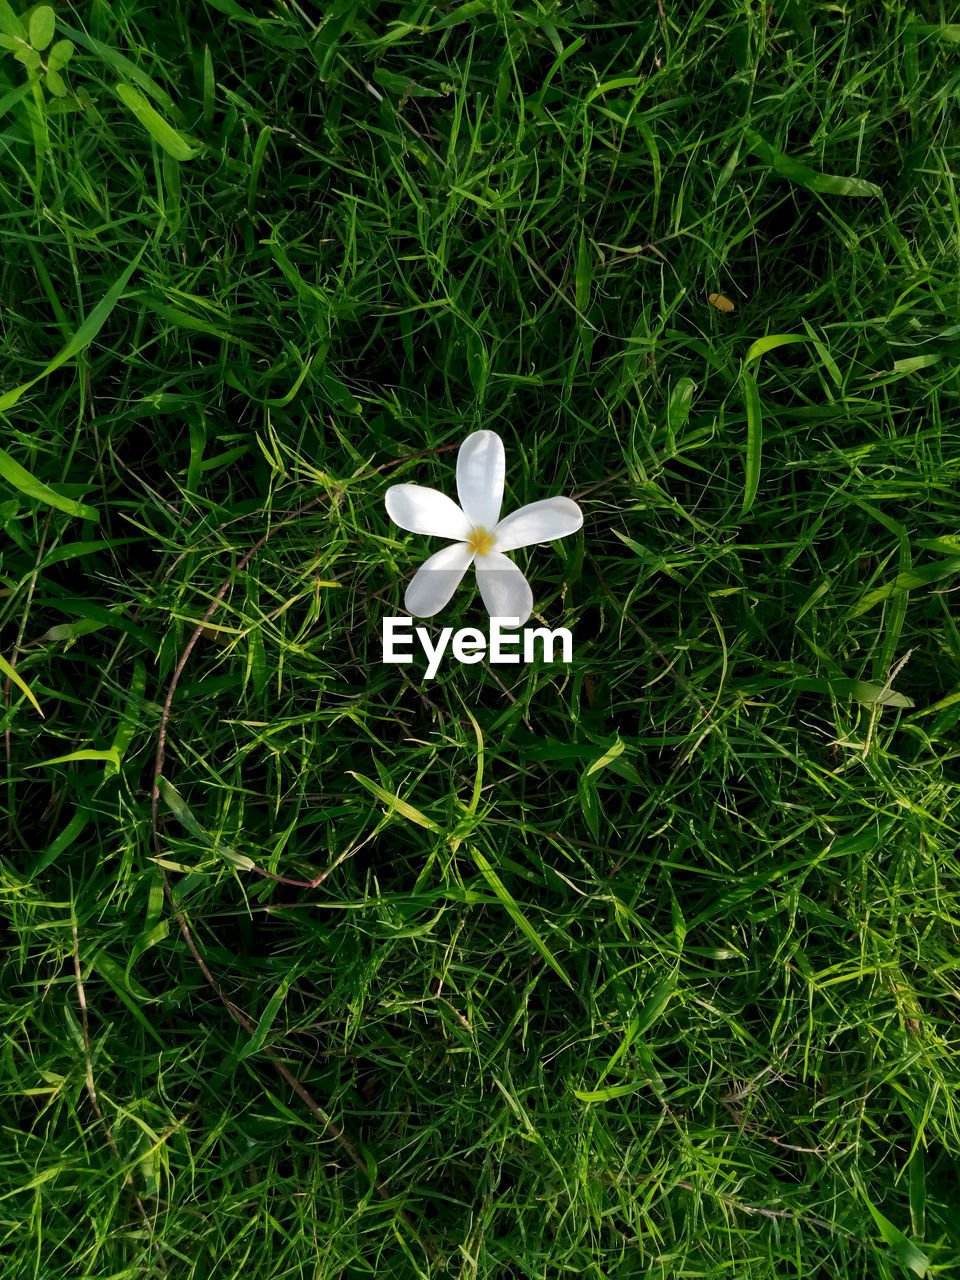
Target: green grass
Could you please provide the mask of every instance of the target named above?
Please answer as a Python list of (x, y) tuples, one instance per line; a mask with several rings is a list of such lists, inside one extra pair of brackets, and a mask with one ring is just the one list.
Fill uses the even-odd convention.
[[(60, 98), (0, 48), (0, 656), (4, 658), (0, 771), (0, 1256), (4, 1280), (407, 1277), (769, 1280), (959, 1274), (960, 904), (960, 271), (960, 14), (931, 4), (711, 3), (475, 0), (467, 4), (98, 0), (56, 7), (57, 38), (74, 42)], [(429, 544), (389, 524), (382, 499), (390, 482), (452, 487), (455, 447), (479, 426), (505, 438), (509, 507), (564, 492), (584, 508), (581, 534), (515, 557), (531, 573), (538, 617), (575, 635), (571, 666), (402, 668), (380, 664), (380, 630)], [(436, 626), (483, 623), (473, 585), (460, 590)]]

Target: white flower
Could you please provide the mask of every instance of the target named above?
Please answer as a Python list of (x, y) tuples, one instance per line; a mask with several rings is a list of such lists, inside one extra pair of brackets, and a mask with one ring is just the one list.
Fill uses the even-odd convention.
[(470, 564), (475, 564), (477, 582), (483, 602), (491, 617), (517, 619), (520, 627), (529, 619), (533, 604), (532, 590), (519, 568), (503, 553), (523, 547), (553, 541), (581, 529), (583, 515), (575, 501), (559, 496), (528, 504), (500, 520), (505, 471), (504, 446), (499, 436), (491, 430), (480, 430), (468, 436), (459, 449), (457, 459), (457, 487), (460, 505), (439, 491), (414, 484), (393, 485), (384, 496), (389, 517), (404, 530), (455, 540), (429, 558), (414, 575), (405, 592), (405, 607), (412, 616), (432, 617), (447, 604)]

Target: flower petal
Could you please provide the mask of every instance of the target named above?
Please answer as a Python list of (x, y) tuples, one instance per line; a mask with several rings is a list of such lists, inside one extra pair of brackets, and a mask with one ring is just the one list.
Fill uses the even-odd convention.
[(432, 617), (448, 603), (475, 554), (464, 542), (457, 542), (443, 548), (427, 559), (408, 584), (405, 594), (405, 607), (409, 613), (417, 617)]
[(472, 526), (462, 510), (448, 497), (437, 490), (414, 484), (394, 485), (386, 491), (385, 502), (388, 515), (400, 527), (411, 532), (465, 541), (472, 532)]
[(491, 531), (498, 521), (502, 502), (505, 472), (505, 456), (503, 443), (498, 434), (489, 430), (480, 430), (469, 435), (460, 447), (457, 459), (457, 489), (462, 508), (472, 525)]
[(532, 591), (525, 577), (515, 563), (497, 551), (492, 551), (483, 556), (478, 556), (475, 563), (477, 583), (484, 603), (491, 617), (518, 619), (516, 625), (521, 626), (528, 620), (533, 606)]
[(508, 551), (529, 545), (553, 541), (579, 530), (583, 524), (583, 515), (578, 505), (570, 499), (558, 496), (523, 506), (504, 518), (493, 531), (495, 539), (494, 545), (497, 551)]

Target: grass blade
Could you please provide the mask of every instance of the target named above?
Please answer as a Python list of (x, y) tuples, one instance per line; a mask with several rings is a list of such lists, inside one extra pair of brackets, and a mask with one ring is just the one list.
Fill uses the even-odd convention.
[[(113, 311), (129, 281), (140, 262), (149, 242), (144, 242), (134, 257), (100, 301), (89, 313), (70, 340), (37, 376), (0, 396), (0, 411), (4, 411), (16, 404), (24, 393), (86, 349), (95, 339)], [(60, 506), (47, 498), (51, 505)], [(97, 518), (89, 516), (85, 514), (85, 518)]]
[(749, 150), (776, 173), (787, 180), (817, 193), (853, 197), (877, 197), (883, 194), (877, 185), (857, 177), (823, 173), (816, 170), (777, 149), (755, 132), (748, 131), (745, 142)]
[(75, 517), (95, 521), (99, 521), (99, 513), (97, 509), (66, 497), (39, 480), (24, 468), (4, 450), (0, 449), (0, 478), (28, 497), (45, 505), (53, 507)]
[(545, 961), (564, 982), (569, 987), (573, 986), (570, 978), (527, 919), (497, 873), (481, 851), (474, 846), (470, 846), (470, 851), (482, 874), (517, 926)]
[(747, 422), (744, 493), (741, 510), (741, 516), (746, 516), (752, 509), (759, 485), (762, 447), (762, 412), (757, 384), (752, 374), (744, 368), (742, 375)]
[(132, 112), (154, 140), (172, 159), (181, 162), (189, 161), (199, 154), (199, 150), (191, 146), (183, 135), (152, 107), (143, 94), (131, 85), (121, 82), (115, 86), (117, 95), (126, 107)]
[(0, 655), (0, 674), (5, 676), (14, 683), (27, 698), (41, 717), (43, 717), (43, 713), (37, 700), (27, 684), (7, 659)]

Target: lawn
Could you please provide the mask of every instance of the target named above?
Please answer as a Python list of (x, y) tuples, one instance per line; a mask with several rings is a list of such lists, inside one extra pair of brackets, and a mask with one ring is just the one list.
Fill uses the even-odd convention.
[[(0, 1256), (3, 1280), (352, 1280), (361, 1276), (619, 1280), (895, 1280), (960, 1274), (960, 111), (960, 11), (928, 3), (565, 0), (95, 1), (22, 10), (0, 0)], [(572, 661), (489, 662), (383, 663), (382, 629), (436, 540), (398, 528), (384, 506), (391, 484), (455, 491), (457, 448), (476, 430), (496, 431), (506, 446), (506, 511), (561, 494), (581, 506), (582, 530), (512, 554), (534, 589), (533, 625), (572, 632)], [(471, 574), (426, 632), (490, 624)]]

